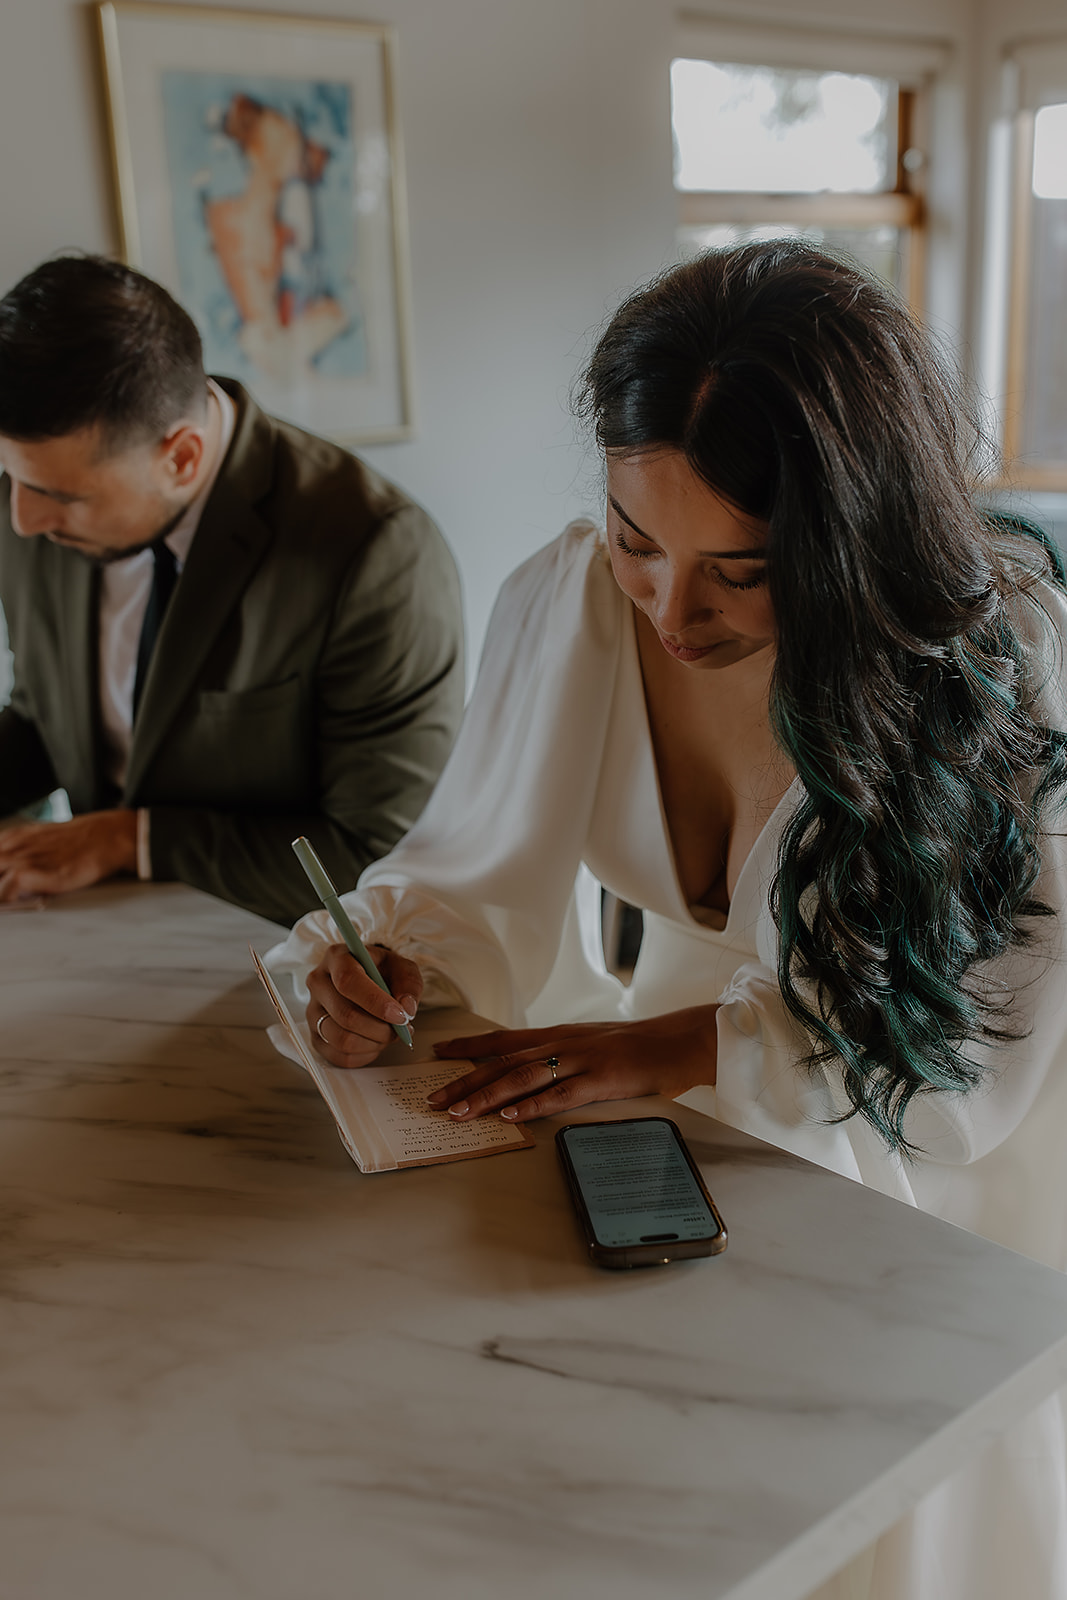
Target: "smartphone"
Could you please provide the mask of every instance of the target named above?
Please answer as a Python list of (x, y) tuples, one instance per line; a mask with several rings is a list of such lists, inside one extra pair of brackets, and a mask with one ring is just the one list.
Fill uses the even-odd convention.
[(651, 1117), (563, 1126), (556, 1135), (557, 1151), (592, 1261), (603, 1267), (623, 1269), (721, 1253), (727, 1246), (727, 1230), (675, 1123), (667, 1118)]

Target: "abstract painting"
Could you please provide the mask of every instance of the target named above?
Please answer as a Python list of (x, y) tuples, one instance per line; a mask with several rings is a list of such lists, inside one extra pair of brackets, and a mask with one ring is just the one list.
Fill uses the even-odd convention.
[(99, 6), (125, 257), (169, 287), (191, 313), (202, 336), (207, 370), (240, 379), (269, 410), (312, 429), (355, 441), (407, 437), (410, 431), (403, 233), (389, 69), (389, 31), (365, 25), (118, 2)]

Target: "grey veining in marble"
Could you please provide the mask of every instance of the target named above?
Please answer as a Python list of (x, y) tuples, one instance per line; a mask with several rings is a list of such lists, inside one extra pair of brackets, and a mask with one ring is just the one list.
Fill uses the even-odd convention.
[[(724, 1257), (638, 1273), (609, 1275), (586, 1264), (552, 1149), (552, 1126), (539, 1127), (534, 1153), (363, 1177), (345, 1155), (313, 1087), (265, 1041), (269, 1007), (249, 970), (246, 942), (272, 943), (269, 925), (178, 886), (104, 887), (0, 922), (0, 1593), (7, 1600), (466, 1600), (645, 1600), (798, 1600), (954, 1466), (1063, 1380), (1067, 1358), (1067, 1282), (1022, 1258), (673, 1107), (731, 1229)], [(646, 1101), (609, 1114), (664, 1109)]]

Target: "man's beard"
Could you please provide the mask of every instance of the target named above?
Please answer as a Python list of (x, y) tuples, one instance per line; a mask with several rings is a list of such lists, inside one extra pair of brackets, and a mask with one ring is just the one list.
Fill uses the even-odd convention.
[(143, 553), (164, 539), (178, 526), (188, 508), (184, 506), (166, 520), (150, 537), (134, 545), (115, 549), (105, 548), (89, 557), (98, 566), (109, 565), (126, 560)]

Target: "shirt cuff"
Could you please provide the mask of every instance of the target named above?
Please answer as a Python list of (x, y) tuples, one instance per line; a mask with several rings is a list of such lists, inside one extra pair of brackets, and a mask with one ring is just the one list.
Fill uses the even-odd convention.
[(148, 808), (139, 808), (136, 813), (137, 819), (137, 874), (140, 881), (152, 881), (152, 868), (150, 848), (150, 814)]

